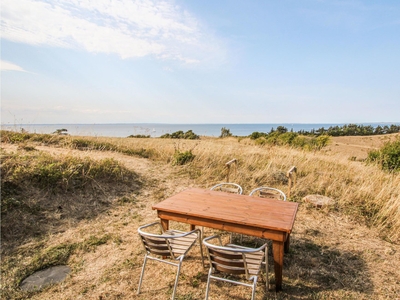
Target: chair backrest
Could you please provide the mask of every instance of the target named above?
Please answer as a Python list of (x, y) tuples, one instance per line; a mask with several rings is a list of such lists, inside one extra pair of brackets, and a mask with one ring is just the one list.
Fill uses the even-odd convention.
[[(265, 249), (266, 244), (257, 249), (242, 247), (234, 247), (238, 245), (218, 246), (208, 242), (213, 239), (219, 239), (221, 245), (221, 241), (219, 236), (211, 236), (203, 240), (203, 245), (207, 248), (207, 253), (210, 263), (214, 270), (222, 273), (238, 275), (246, 275), (247, 280), (251, 276), (256, 274), (250, 274), (249, 266), (251, 263), (252, 258), (251, 254), (254, 253), (259, 252)], [(263, 257), (261, 257), (259, 267), (263, 261)]]
[[(161, 234), (152, 233), (144, 231), (144, 229), (151, 227), (157, 226), (158, 222), (145, 225), (138, 228), (138, 232), (141, 238), (144, 247), (147, 252), (156, 255), (175, 258), (174, 254), (168, 240), (171, 237), (167, 236), (164, 236)], [(158, 229), (162, 232), (161, 224)]]
[(215, 185), (209, 189), (212, 190), (226, 192), (240, 194), (244, 193), (243, 192), (243, 190), (241, 186), (235, 183), (222, 183)]
[(250, 193), (249, 195), (252, 196), (257, 196), (263, 198), (271, 198), (286, 201), (286, 196), (284, 192), (278, 189), (270, 187), (258, 187), (260, 188), (253, 189)]
[[(163, 232), (161, 224), (159, 222), (155, 222), (150, 224), (144, 225), (138, 228), (138, 232), (141, 238), (143, 246), (147, 252), (156, 255), (161, 256), (165, 258), (170, 257), (174, 259), (179, 259), (180, 256), (185, 255), (190, 249), (193, 245), (195, 240), (200, 234), (199, 228), (189, 232), (167, 231)], [(162, 234), (154, 233), (154, 232), (156, 228)], [(150, 229), (151, 232), (143, 230), (145, 229)]]
[(210, 247), (209, 246), (208, 251), (209, 259), (212, 266), (217, 271), (229, 274), (236, 274), (234, 275), (246, 274), (246, 261), (245, 257), (242, 253), (238, 251), (234, 251), (225, 247), (222, 250)]

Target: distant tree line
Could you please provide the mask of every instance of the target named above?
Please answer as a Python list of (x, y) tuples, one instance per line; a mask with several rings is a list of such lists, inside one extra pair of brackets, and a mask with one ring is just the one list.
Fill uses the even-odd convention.
[(400, 126), (393, 124), (389, 126), (385, 125), (384, 127), (379, 125), (375, 127), (368, 125), (347, 124), (342, 126), (332, 126), (327, 129), (323, 127), (316, 130), (307, 131), (303, 130), (298, 131), (299, 134), (304, 135), (314, 135), (318, 136), (322, 135), (337, 136), (358, 136), (379, 135), (395, 133), (400, 132)]
[(283, 126), (278, 126), (276, 129), (272, 128), (269, 133), (255, 132), (249, 135), (249, 138), (255, 140), (257, 144), (262, 145), (266, 144), (279, 145), (287, 145), (307, 149), (319, 150), (326, 146), (330, 141), (330, 136), (362, 136), (384, 134), (396, 133), (400, 132), (400, 126), (397, 125), (383, 126), (378, 125), (377, 127), (352, 124), (340, 126), (332, 126), (327, 129), (323, 127), (316, 130), (307, 131), (303, 130), (296, 132), (291, 131), (289, 132), (287, 128)]
[[(356, 136), (379, 135), (395, 133), (400, 133), (400, 125), (393, 124), (389, 126), (388, 125), (382, 126), (379, 125), (375, 127), (368, 125), (347, 124), (342, 126), (330, 126), (327, 130), (323, 127), (316, 129), (312, 129), (311, 131), (301, 130), (297, 131), (298, 135), (311, 136), (319, 136), (323, 135), (334, 136)], [(288, 129), (283, 126), (278, 126), (276, 129), (272, 128), (269, 133), (258, 132), (254, 132), (248, 136), (252, 139), (255, 139), (262, 136), (265, 137), (271, 134), (280, 134), (287, 133)], [(293, 133), (293, 130), (289, 131)]]
[(269, 133), (253, 132), (248, 138), (255, 140), (256, 144), (261, 146), (266, 144), (275, 145), (284, 145), (311, 150), (319, 150), (326, 146), (330, 142), (330, 137), (327, 135), (322, 135), (318, 136), (314, 135), (310, 137), (296, 132), (291, 131), (289, 132), (287, 128), (283, 126), (278, 126), (276, 130), (272, 128)]
[(150, 135), (143, 135), (140, 134), (136, 135), (129, 135), (128, 138), (150, 138)]

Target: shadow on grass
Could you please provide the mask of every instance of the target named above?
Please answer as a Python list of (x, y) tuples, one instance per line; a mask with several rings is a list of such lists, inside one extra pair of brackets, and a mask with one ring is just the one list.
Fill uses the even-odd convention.
[[(301, 238), (302, 239), (292, 239), (289, 252), (284, 254), (283, 281), (283, 291), (276, 294), (277, 299), (309, 299), (318, 294), (341, 294), (372, 294), (373, 290), (373, 284), (371, 280), (365, 263), (361, 255), (361, 251), (345, 251), (322, 245), (317, 244), (313, 240)], [(233, 242), (252, 247), (256, 247), (261, 245), (266, 242), (269, 244), (269, 262), (270, 286), (269, 293), (274, 292), (275, 284), (274, 267), (272, 253), (272, 242), (267, 240), (249, 237), (246, 237), (241, 241), (237, 239)]]
[(129, 181), (98, 181), (93, 183), (82, 189), (70, 191), (62, 191), (52, 192), (33, 186), (25, 186), (16, 190), (14, 186), (8, 186), (8, 184), (2, 184), (3, 188), (2, 195), (6, 194), (7, 198), (2, 199), (1, 229), (2, 255), (6, 255), (12, 253), (21, 245), (33, 239), (37, 240), (47, 235), (54, 233), (62, 232), (78, 223), (81, 220), (94, 218), (110, 209), (114, 205), (136, 204), (136, 196), (142, 188), (142, 183), (140, 178), (136, 174), (132, 173)]
[[(299, 299), (303, 299), (312, 295), (326, 292), (339, 291), (344, 294), (348, 293), (356, 295), (360, 293), (368, 295), (373, 292), (373, 285), (371, 280), (365, 263), (361, 256), (361, 251), (345, 251), (322, 245), (318, 245), (313, 241), (309, 239), (292, 240), (289, 253), (285, 254), (283, 273), (283, 287), (282, 298)], [(273, 263), (271, 259), (271, 268), (273, 268)]]

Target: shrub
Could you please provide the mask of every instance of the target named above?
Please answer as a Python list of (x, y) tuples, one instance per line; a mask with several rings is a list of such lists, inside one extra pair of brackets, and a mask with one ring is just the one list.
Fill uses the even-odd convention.
[(267, 143), (267, 139), (264, 137), (260, 137), (256, 139), (255, 140), (255, 144), (261, 146), (265, 145)]
[(320, 150), (324, 147), (328, 145), (330, 141), (330, 136), (326, 135), (321, 135), (317, 137), (316, 137), (314, 141), (314, 146), (316, 150)]
[(297, 133), (291, 132), (286, 132), (279, 135), (279, 137), (280, 143), (284, 145), (292, 145), (293, 143), (293, 142), (298, 135)]
[(57, 129), (57, 130), (53, 132), (53, 134), (62, 135), (68, 135), (68, 130), (64, 128), (60, 129)]
[(224, 127), (222, 128), (221, 129), (221, 133), (220, 138), (228, 137), (232, 136), (232, 132), (231, 134), (230, 129), (228, 129)]
[(143, 135), (137, 134), (139, 135), (129, 135), (128, 138), (150, 138), (150, 135)]
[(383, 147), (378, 150), (373, 150), (368, 153), (367, 163), (374, 162), (380, 165), (383, 170), (392, 171), (400, 171), (400, 138), (397, 141), (385, 143)]
[(260, 132), (252, 132), (254, 133), (250, 134), (249, 138), (253, 140), (257, 140), (258, 138), (263, 137), (265, 138), (267, 135), (266, 133)]
[(186, 151), (182, 152), (178, 150), (176, 150), (174, 154), (173, 161), (173, 165), (183, 165), (192, 161), (195, 157), (191, 150)]
[(179, 139), (200, 139), (200, 136), (196, 135), (192, 130), (188, 130), (185, 134), (183, 131), (177, 131), (171, 134), (165, 134), (159, 137), (162, 138)]
[(3, 131), (2, 129), (1, 134), (1, 142), (10, 143), (12, 144), (25, 142), (30, 139), (32, 135), (28, 133), (25, 131), (20, 132), (10, 131)]

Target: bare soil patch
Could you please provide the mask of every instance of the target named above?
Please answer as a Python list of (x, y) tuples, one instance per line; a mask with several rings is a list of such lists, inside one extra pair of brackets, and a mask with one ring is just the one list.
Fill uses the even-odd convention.
[(327, 147), (323, 149), (324, 152), (329, 153), (340, 154), (345, 156), (353, 160), (363, 160), (367, 158), (369, 151), (378, 149), (384, 145), (387, 142), (393, 141), (400, 138), (400, 134), (390, 134), (388, 135), (362, 136), (354, 136), (332, 137), (331, 143)]

